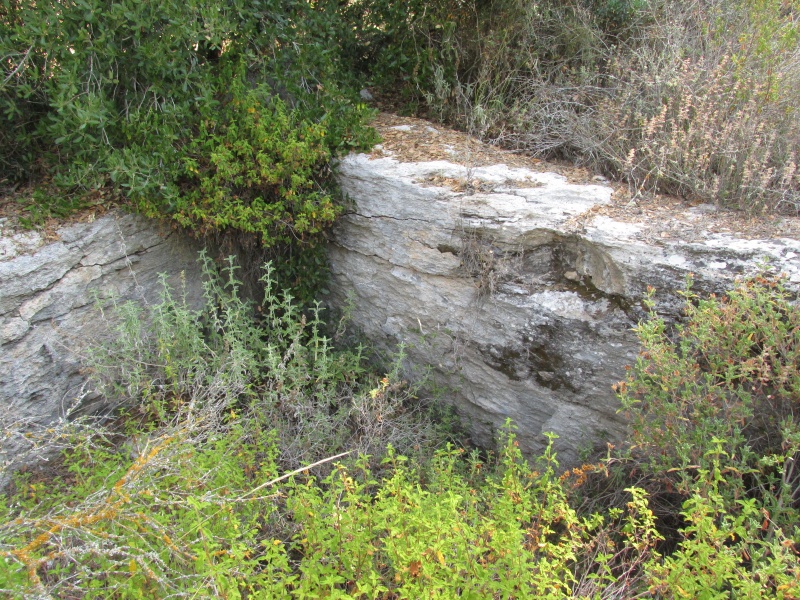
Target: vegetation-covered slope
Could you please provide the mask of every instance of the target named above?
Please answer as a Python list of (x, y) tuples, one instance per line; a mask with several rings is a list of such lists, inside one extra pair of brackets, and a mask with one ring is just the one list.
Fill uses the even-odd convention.
[(423, 598), (799, 598), (798, 519), (800, 429), (795, 419), (799, 394), (800, 313), (776, 282), (766, 279), (743, 282), (726, 298), (688, 299), (688, 324), (670, 337), (656, 316), (639, 328), (645, 351), (619, 392), (633, 422), (631, 445), (609, 449), (607, 459), (562, 473), (551, 450), (530, 465), (521, 456), (510, 425), (500, 433), (497, 451), (469, 450), (446, 442), (446, 434), (395, 371), (383, 377), (372, 375), (357, 353), (333, 349), (317, 315), (309, 321), (288, 300), (276, 297), (268, 275), (266, 299), (259, 309), (240, 299), (232, 268), (222, 277), (210, 271), (208, 309), (192, 313), (169, 290), (152, 310), (153, 324), (148, 331), (134, 306), (126, 306), (116, 346), (98, 350), (93, 359), (94, 375), (121, 407), (114, 426), (86, 420), (43, 432), (66, 446), (62, 459), (45, 471), (20, 473), (0, 504), (0, 589), (11, 598)]
[(629, 181), (634, 192), (667, 191), (695, 201), (708, 201), (750, 210), (777, 209), (796, 214), (800, 204), (797, 169), (800, 128), (798, 101), (800, 94), (800, 6), (795, 0), (569, 0), (565, 2), (515, 0), (418, 2), (403, 16), (397, 3), (377, 0), (351, 3), (364, 9), (365, 31), (383, 41), (373, 48), (376, 81), (404, 85), (407, 100), (419, 102), (431, 116), (448, 121), (478, 136), (541, 155), (565, 157), (586, 164), (606, 174)]
[(62, 213), (87, 201), (117, 199), (150, 216), (168, 218), (199, 233), (249, 235), (272, 252), (286, 281), (293, 281), (296, 269), (289, 264), (316, 266), (307, 256), (342, 209), (331, 178), (330, 160), (340, 152), (372, 146), (375, 134), (363, 123), (371, 112), (360, 102), (351, 72), (337, 44), (342, 23), (333, 4), (298, 1), (201, 1), (154, 3), (131, 0), (28, 1), (6, 0), (0, 6), (0, 54), (4, 76), (0, 85), (0, 168), (5, 186), (31, 181), (40, 188), (30, 204), (37, 214)]
[[(232, 266), (221, 278), (209, 265), (208, 306), (202, 314), (189, 311), (169, 289), (146, 320), (128, 305), (116, 347), (98, 350), (91, 367), (106, 395), (120, 404), (114, 424), (81, 421), (43, 433), (67, 448), (51, 470), (22, 472), (0, 502), (0, 589), (10, 597), (459, 598), (798, 598), (798, 449), (800, 315), (779, 283), (766, 278), (742, 282), (725, 298), (697, 298), (687, 292), (686, 325), (671, 331), (654, 316), (638, 328), (645, 351), (618, 390), (632, 423), (630, 442), (601, 460), (562, 475), (551, 452), (529, 466), (517, 452), (511, 424), (492, 453), (448, 446), (446, 433), (397, 373), (372, 373), (357, 351), (335, 349), (319, 317), (276, 295), (272, 281), (260, 306), (242, 300)], [(438, 0), (434, 2), (258, 0), (152, 3), (129, 0), (3, 1), (0, 5), (0, 55), (2, 59), (0, 155), (5, 190), (27, 181), (39, 189), (30, 196), (42, 206), (79, 205), (88, 198), (109, 196), (202, 233), (250, 234), (275, 251), (276, 268), (295, 275), (324, 232), (341, 209), (330, 175), (331, 157), (374, 142), (357, 90), (365, 83), (403, 105), (523, 150), (573, 158), (628, 180), (636, 192), (661, 189), (737, 207), (797, 211), (798, 85), (797, 5), (792, 1), (571, 0), (567, 2)]]

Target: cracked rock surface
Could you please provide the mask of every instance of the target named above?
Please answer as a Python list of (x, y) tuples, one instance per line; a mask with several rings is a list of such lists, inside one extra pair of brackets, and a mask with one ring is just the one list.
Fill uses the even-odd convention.
[[(649, 242), (640, 238), (638, 224), (590, 214), (593, 208), (609, 203), (613, 191), (608, 186), (571, 184), (563, 176), (500, 165), (470, 169), (444, 161), (405, 163), (393, 159), (351, 155), (341, 162), (338, 181), (352, 203), (351, 212), (340, 221), (329, 253), (332, 266), (331, 305), (344, 306), (352, 295), (354, 324), (379, 347), (392, 349), (405, 342), (410, 370), (432, 367), (432, 377), (461, 415), (477, 443), (489, 446), (498, 428), (510, 417), (518, 427), (518, 441), (530, 455), (544, 448), (546, 431), (558, 434), (555, 446), (563, 466), (577, 461), (582, 449), (622, 438), (625, 428), (611, 385), (624, 377), (624, 366), (634, 362), (639, 349), (632, 327), (644, 316), (642, 301), (649, 285), (655, 287), (659, 310), (670, 318), (679, 318), (682, 301), (675, 291), (682, 289), (687, 273), (694, 273), (696, 291), (725, 291), (737, 275), (753, 272), (765, 257), (795, 285), (800, 284), (800, 242), (792, 239), (748, 240), (712, 233), (695, 242), (672, 240)], [(437, 187), (436, 181), (464, 181), (466, 185)]]
[(103, 401), (85, 389), (86, 376), (82, 371), (81, 355), (84, 350), (114, 334), (110, 323), (103, 320), (98, 307), (129, 300), (145, 303), (155, 302), (160, 291), (159, 276), (164, 273), (173, 289), (181, 288), (181, 273), (185, 273), (187, 300), (199, 307), (202, 295), (200, 269), (197, 260), (198, 246), (191, 240), (140, 216), (112, 212), (89, 223), (79, 223), (60, 227), (55, 241), (46, 239), (40, 232), (26, 232), (0, 236), (0, 419), (5, 429), (5, 438), (0, 446), (0, 460), (4, 463), (27, 449), (25, 439), (11, 432), (21, 433), (33, 426), (43, 426), (68, 416), (67, 412), (79, 402), (81, 411), (103, 409)]

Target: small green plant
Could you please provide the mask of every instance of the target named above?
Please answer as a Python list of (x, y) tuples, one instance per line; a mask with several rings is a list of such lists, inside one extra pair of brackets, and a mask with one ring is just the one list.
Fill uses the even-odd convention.
[(23, 227), (32, 229), (43, 226), (48, 219), (63, 219), (76, 211), (94, 204), (86, 197), (65, 194), (54, 187), (40, 186), (18, 200), (24, 211), (24, 216), (20, 216), (20, 223)]
[[(205, 257), (207, 303), (203, 310), (188, 309), (180, 294), (164, 286), (161, 300), (144, 311), (122, 305), (114, 342), (94, 353), (91, 363), (101, 392), (121, 405), (114, 422), (82, 421), (68, 425), (69, 443), (52, 470), (22, 472), (0, 498), (0, 591), (5, 597), (134, 598), (173, 597), (286, 598), (333, 597), (345, 599), (434, 598), (795, 598), (800, 595), (797, 514), (798, 476), (794, 466), (800, 447), (800, 435), (793, 421), (798, 395), (799, 311), (780, 282), (763, 275), (741, 282), (725, 297), (700, 298), (686, 286), (687, 321), (672, 332), (655, 314), (638, 328), (645, 351), (618, 392), (632, 418), (632, 448), (602, 465), (586, 465), (561, 474), (550, 434), (545, 452), (530, 463), (522, 456), (511, 422), (501, 428), (496, 453), (441, 445), (408, 386), (400, 380), (400, 361), (382, 378), (367, 371), (359, 351), (336, 350), (325, 334), (319, 311), (303, 314), (288, 295), (276, 296), (270, 269), (265, 272), (266, 295), (259, 306), (242, 298), (233, 260), (220, 271)], [(609, 479), (614, 506), (586, 502), (587, 480), (624, 463), (630, 476)], [(682, 500), (672, 548), (662, 537), (660, 498), (666, 488)]]
[(205, 277), (205, 309), (198, 312), (187, 307), (183, 299), (164, 285), (161, 301), (146, 312), (131, 303), (118, 308), (121, 319), (115, 342), (98, 349), (91, 361), (100, 389), (107, 397), (115, 399), (133, 415), (142, 414), (144, 422), (167, 423), (178, 408), (214, 405), (217, 411), (247, 412), (264, 431), (278, 430), (282, 464), (293, 468), (311, 460), (340, 451), (344, 447), (379, 456), (388, 442), (405, 451), (423, 447), (436, 436), (414, 397), (415, 388), (401, 381), (398, 367), (381, 379), (367, 373), (361, 349), (337, 351), (324, 333), (326, 329), (319, 306), (308, 314), (302, 312), (289, 294), (277, 295), (271, 267), (267, 267), (263, 279), (266, 294), (258, 306), (242, 297), (232, 257), (221, 272), (203, 255)]

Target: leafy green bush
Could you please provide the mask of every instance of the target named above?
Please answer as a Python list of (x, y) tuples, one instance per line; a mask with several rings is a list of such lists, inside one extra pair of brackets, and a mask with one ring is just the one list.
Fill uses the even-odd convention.
[(372, 78), (375, 83), (382, 87), (398, 91), (408, 99), (417, 95), (417, 87), (427, 88), (433, 77), (433, 71), (439, 56), (448, 51), (448, 45), (458, 24), (469, 9), (468, 3), (461, 4), (447, 0), (428, 2), (421, 0), (399, 3), (388, 0), (361, 0), (347, 3), (343, 10), (344, 20), (349, 26), (348, 34), (344, 39), (344, 53), (359, 70)]
[(0, 48), (4, 72), (0, 95), (3, 125), (0, 129), (0, 165), (16, 179), (45, 174), (67, 193), (110, 185), (148, 214), (173, 217), (180, 223), (202, 231), (236, 230), (257, 233), (267, 247), (291, 240), (307, 241), (330, 224), (336, 215), (329, 163), (331, 157), (350, 148), (370, 146), (375, 134), (363, 125), (370, 112), (358, 102), (352, 78), (336, 49), (336, 33), (341, 27), (334, 9), (298, 0), (286, 2), (251, 1), (149, 4), (131, 0), (63, 2), (53, 0), (35, 3), (12, 1), (0, 8)]
[[(276, 492), (275, 446), (270, 435), (257, 439), (247, 436), (244, 421), (230, 420), (207, 431), (202, 443), (196, 434), (202, 427), (181, 425), (153, 434), (132, 455), (91, 440), (65, 456), (70, 476), (53, 482), (48, 495), (19, 485), (20, 493), (1, 504), (0, 549), (4, 557), (0, 586), (11, 598), (33, 593), (93, 598), (186, 595), (257, 598), (326, 596), (344, 598), (431, 597), (564, 597), (577, 579), (571, 567), (586, 545), (585, 534), (602, 526), (601, 519), (581, 520), (567, 504), (550, 455), (544, 456), (544, 473), (532, 475), (510, 435), (498, 460), (496, 474), (481, 475), (482, 464), (474, 456), (467, 465), (460, 464), (462, 452), (450, 448), (438, 452), (425, 473), (426, 487), (419, 486), (421, 471), (391, 449), (384, 460), (382, 480), (377, 480), (364, 456), (350, 469), (339, 463), (322, 481), (295, 474), (295, 479)], [(632, 548), (638, 538), (646, 544), (652, 528), (643, 496), (635, 493), (621, 545)], [(614, 584), (609, 560), (601, 558), (584, 580), (599, 590)]]
[(797, 532), (785, 533), (779, 529), (774, 535), (765, 535), (769, 518), (765, 508), (755, 499), (740, 500), (735, 507), (727, 501), (723, 471), (730, 468), (720, 462), (712, 473), (701, 473), (697, 490), (684, 504), (685, 527), (681, 529), (682, 540), (677, 550), (661, 562), (647, 565), (650, 592), (656, 598), (745, 598), (755, 600), (762, 598), (794, 598), (800, 589), (796, 580), (799, 566), (795, 543)]
[(647, 0), (595, 0), (591, 7), (599, 22), (605, 31), (612, 32), (618, 32), (631, 25), (631, 22), (635, 20), (637, 16), (645, 11), (648, 3)]
[(554, 474), (558, 464), (548, 448), (533, 472), (520, 455), (513, 434), (508, 434), (493, 465), (451, 447), (441, 450), (422, 468), (390, 449), (377, 476), (365, 455), (349, 467), (339, 463), (324, 478), (307, 477), (300, 470), (277, 476), (274, 436), (251, 437), (245, 417), (219, 422), (200, 436), (201, 422), (188, 422), (153, 433), (131, 453), (120, 452), (90, 436), (64, 459), (70, 475), (51, 482), (47, 492), (20, 479), (16, 495), (0, 500), (0, 588), (11, 598), (29, 597), (32, 593), (91, 598), (186, 596), (249, 598), (306, 597), (367, 598), (539, 597), (544, 598), (697, 597), (790, 598), (800, 590), (792, 569), (798, 565), (789, 540), (779, 533), (772, 542), (759, 542), (760, 511), (750, 502), (739, 518), (722, 515), (715, 495), (696, 494), (687, 505), (686, 543), (664, 560), (655, 550), (659, 538), (645, 492), (629, 488), (626, 507), (582, 518), (568, 503), (568, 487)]
[(626, 381), (619, 384), (620, 399), (631, 417), (633, 453), (646, 472), (686, 497), (710, 477), (722, 500), (721, 509), (734, 515), (742, 513), (745, 498), (756, 499), (766, 512), (769, 534), (782, 527), (790, 535), (800, 518), (800, 474), (794, 466), (800, 454), (800, 428), (797, 421), (800, 392), (800, 311), (781, 281), (762, 276), (740, 281), (725, 297), (700, 298), (686, 286), (686, 322), (671, 333), (662, 319), (652, 313), (650, 319), (637, 327), (644, 351)]
[[(199, 110), (202, 116), (199, 135), (188, 144), (183, 160), (186, 173), (182, 182), (187, 190), (178, 196), (175, 219), (182, 224), (202, 229), (223, 230), (230, 228), (249, 233), (262, 233), (267, 243), (288, 242), (294, 236), (302, 237), (319, 232), (333, 221), (338, 211), (329, 192), (322, 190), (314, 179), (315, 171), (324, 168), (331, 156), (326, 144), (324, 126), (307, 122), (294, 123), (282, 101), (271, 99), (268, 89), (245, 90), (241, 80), (232, 83), (231, 93), (237, 106), (229, 121), (221, 123), (212, 104)], [(157, 215), (161, 206), (142, 198), (141, 203)]]

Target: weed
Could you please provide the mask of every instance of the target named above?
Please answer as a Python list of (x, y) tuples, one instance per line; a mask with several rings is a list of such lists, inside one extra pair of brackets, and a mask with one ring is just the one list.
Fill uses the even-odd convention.
[(497, 292), (499, 285), (512, 277), (516, 271), (516, 258), (512, 252), (507, 252), (496, 246), (477, 232), (470, 232), (462, 229), (461, 236), (461, 246), (458, 255), (461, 260), (460, 269), (464, 275), (475, 279), (477, 287), (477, 298), (479, 302), (483, 302)]

